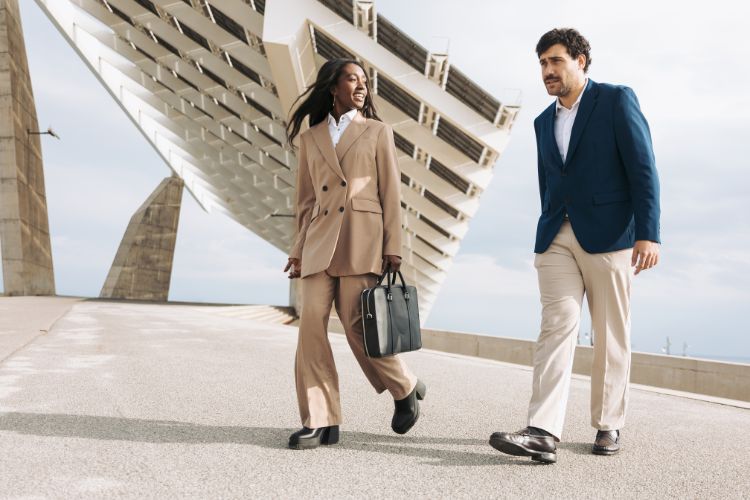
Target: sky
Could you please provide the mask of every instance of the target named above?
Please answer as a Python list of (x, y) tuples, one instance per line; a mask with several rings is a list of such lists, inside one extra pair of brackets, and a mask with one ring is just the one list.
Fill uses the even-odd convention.
[[(553, 101), (544, 90), (534, 48), (541, 34), (554, 27), (576, 27), (592, 45), (590, 77), (596, 81), (628, 85), (634, 89), (651, 128), (662, 189), (662, 244), (660, 265), (635, 277), (632, 302), (632, 339), (634, 351), (661, 352), (669, 336), (672, 353), (750, 362), (750, 332), (744, 317), (750, 301), (750, 193), (749, 182), (750, 95), (746, 91), (750, 78), (744, 22), (750, 17), (750, 3), (723, 0), (710, 3), (634, 0), (626, 3), (584, 0), (528, 3), (521, 1), (376, 0), (378, 11), (428, 49), (443, 50), (448, 42), (451, 62), (494, 96), (522, 96), (522, 108), (511, 135), (510, 144), (497, 163), (494, 176), (425, 326), (429, 327), (528, 339), (538, 336), (540, 308), (533, 259), (533, 243), (539, 208), (533, 119)], [(19, 0), (40, 128), (53, 127), (63, 140), (43, 136), (45, 175), (57, 290), (60, 295), (98, 296), (130, 217), (170, 170), (32, 0)], [(186, 191), (183, 202), (169, 299), (202, 302), (288, 304), (288, 280), (282, 271), (287, 256), (221, 213), (206, 214)]]

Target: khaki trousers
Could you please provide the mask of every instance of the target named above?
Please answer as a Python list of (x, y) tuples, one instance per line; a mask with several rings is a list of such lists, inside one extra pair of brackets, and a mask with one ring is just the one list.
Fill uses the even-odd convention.
[(378, 277), (372, 274), (332, 277), (326, 271), (302, 278), (302, 304), (295, 367), (297, 393), (302, 425), (309, 428), (315, 428), (338, 425), (342, 422), (339, 392), (338, 376), (328, 337), (328, 324), (333, 301), (344, 328), (349, 345), (366, 377), (378, 393), (388, 390), (395, 400), (402, 399), (409, 395), (416, 385), (416, 378), (398, 356), (382, 358), (368, 358), (364, 350), (360, 295), (363, 289), (376, 285)]
[(529, 410), (528, 424), (545, 430), (560, 439), (564, 421), (584, 293), (591, 313), (594, 338), (594, 353), (591, 380), (591, 425), (598, 430), (614, 430), (623, 428), (627, 404), (630, 369), (630, 299), (632, 274), (631, 261), (632, 249), (590, 255), (579, 245), (569, 222), (565, 221), (549, 249), (535, 258), (542, 306), (541, 332), (536, 344), (533, 362), (533, 387)]

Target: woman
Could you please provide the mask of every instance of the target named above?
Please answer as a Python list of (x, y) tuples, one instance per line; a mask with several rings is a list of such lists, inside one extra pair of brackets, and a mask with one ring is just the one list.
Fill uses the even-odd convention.
[(344, 328), (348, 342), (365, 375), (378, 393), (388, 390), (395, 399), (392, 429), (399, 434), (407, 433), (419, 418), (418, 400), (424, 397), (426, 388), (409, 370), (400, 357), (368, 358), (364, 352), (360, 297), (361, 291), (375, 285), (379, 274), (387, 268), (397, 272), (401, 263), (400, 180), (392, 129), (380, 121), (375, 111), (363, 67), (355, 60), (334, 59), (322, 66), (313, 85), (299, 97), (302, 101), (293, 114), (287, 130), (290, 145), (298, 134), (305, 118), (309, 118), (310, 128), (299, 136), (296, 208), (297, 234), (285, 270), (291, 279), (301, 278), (302, 305), (295, 368), (298, 401), (303, 428), (289, 437), (289, 448), (303, 449), (338, 443), (341, 414), (337, 373), (327, 334), (328, 321), (333, 301)]

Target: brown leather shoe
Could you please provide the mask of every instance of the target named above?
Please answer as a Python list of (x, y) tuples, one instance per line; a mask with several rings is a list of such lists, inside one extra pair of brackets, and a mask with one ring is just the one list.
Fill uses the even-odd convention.
[(529, 456), (533, 460), (545, 463), (556, 463), (556, 447), (554, 438), (551, 436), (543, 436), (530, 433), (530, 429), (526, 428), (514, 433), (498, 432), (492, 434), (489, 442), (492, 447), (504, 453), (515, 456)]
[(592, 449), (592, 453), (598, 455), (615, 455), (620, 449), (620, 434), (619, 430), (598, 430), (595, 441)]

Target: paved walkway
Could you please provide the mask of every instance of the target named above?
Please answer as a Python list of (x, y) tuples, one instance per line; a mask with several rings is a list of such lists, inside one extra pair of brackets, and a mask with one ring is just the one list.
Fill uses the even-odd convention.
[[(408, 362), (430, 388), (419, 423), (407, 436), (396, 436), (389, 427), (392, 403), (386, 394), (377, 397), (365, 382), (342, 336), (331, 335), (341, 380), (345, 421), (341, 445), (310, 451), (286, 450), (287, 435), (298, 427), (292, 368), (296, 338), (296, 328), (225, 317), (209, 307), (149, 305), (62, 299), (0, 299), (0, 349), (6, 354), (0, 365), (0, 497), (102, 498), (379, 497), (385, 498), (512, 497), (579, 498), (746, 497), (750, 494), (750, 410), (638, 390), (632, 391), (629, 424), (624, 433), (624, 450), (616, 457), (599, 457), (588, 454), (594, 432), (588, 425), (588, 393), (586, 380), (573, 381), (565, 434), (556, 466), (500, 455), (486, 444), (491, 431), (523, 427), (530, 386), (529, 368), (432, 352), (409, 353)], [(7, 333), (13, 317), (32, 331)], [(40, 332), (66, 310), (49, 332)]]

